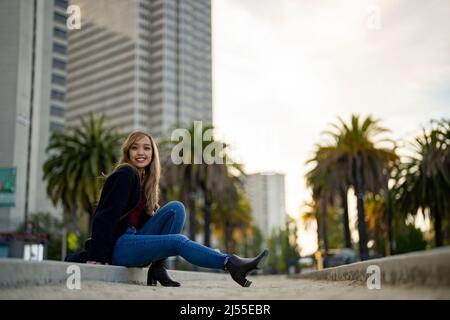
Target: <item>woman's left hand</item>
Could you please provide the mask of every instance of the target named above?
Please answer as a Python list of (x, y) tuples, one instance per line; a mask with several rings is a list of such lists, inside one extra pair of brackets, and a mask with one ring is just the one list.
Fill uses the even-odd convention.
[(104, 263), (99, 262), (95, 261), (88, 261), (85, 263), (90, 264), (95, 264), (104, 265), (108, 265), (110, 264), (106, 262)]

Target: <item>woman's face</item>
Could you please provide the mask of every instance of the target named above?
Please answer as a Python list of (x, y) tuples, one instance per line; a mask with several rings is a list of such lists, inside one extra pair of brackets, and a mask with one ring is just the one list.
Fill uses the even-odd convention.
[(152, 157), (153, 152), (151, 142), (148, 136), (144, 136), (137, 139), (131, 146), (129, 150), (129, 156), (131, 161), (133, 165), (139, 169), (143, 169), (151, 163)]

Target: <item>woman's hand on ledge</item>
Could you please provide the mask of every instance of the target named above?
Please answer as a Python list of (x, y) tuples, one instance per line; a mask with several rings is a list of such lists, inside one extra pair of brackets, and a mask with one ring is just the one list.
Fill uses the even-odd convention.
[(103, 263), (95, 261), (88, 261), (85, 263), (90, 264), (94, 264), (105, 265), (109, 265), (109, 263)]

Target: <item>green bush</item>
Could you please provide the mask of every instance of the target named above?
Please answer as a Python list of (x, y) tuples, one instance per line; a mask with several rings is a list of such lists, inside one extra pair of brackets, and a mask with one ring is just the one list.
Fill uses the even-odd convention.
[(237, 245), (236, 252), (234, 253), (247, 257), (253, 257), (259, 254), (262, 250), (262, 246), (264, 242), (264, 238), (262, 233), (260, 229), (256, 225), (252, 225), (248, 230), (250, 232), (241, 231), (242, 235), (242, 240)]
[(288, 221), (285, 227), (273, 231), (271, 236), (268, 241), (269, 256), (267, 266), (265, 269), (267, 273), (288, 273), (291, 266), (295, 267), (296, 272), (300, 271), (298, 263), (300, 256), (300, 249), (297, 242), (297, 227), (295, 222), (288, 217)]
[[(31, 224), (32, 230), (31, 228), (32, 233), (41, 233), (48, 234), (49, 238), (47, 245), (47, 255), (46, 259), (55, 260), (61, 260), (62, 233), (63, 223), (58, 219), (53, 216), (47, 212), (38, 212), (30, 215), (28, 220), (28, 224)], [(22, 224), (17, 231), (22, 232), (26, 232), (28, 227), (24, 224)]]
[(406, 253), (408, 252), (424, 250), (426, 249), (427, 243), (424, 238), (421, 229), (416, 228), (413, 224), (409, 224), (402, 232), (397, 232), (394, 236), (394, 242), (395, 246), (394, 249), (396, 254)]

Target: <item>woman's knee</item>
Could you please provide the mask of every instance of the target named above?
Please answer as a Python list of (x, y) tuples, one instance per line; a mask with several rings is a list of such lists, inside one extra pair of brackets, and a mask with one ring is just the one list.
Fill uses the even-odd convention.
[(189, 238), (186, 236), (182, 234), (173, 234), (171, 235), (170, 236), (170, 242), (173, 246), (173, 249), (175, 249), (178, 255), (179, 254), (181, 253), (180, 249), (182, 248), (185, 243), (189, 241)]
[(170, 236), (177, 242), (183, 243), (184, 242), (189, 241), (189, 239), (186, 235), (182, 234), (174, 234)]
[(184, 219), (185, 215), (185, 208), (182, 202), (178, 201), (173, 201), (169, 202), (170, 207), (174, 210), (174, 211), (179, 217)]

